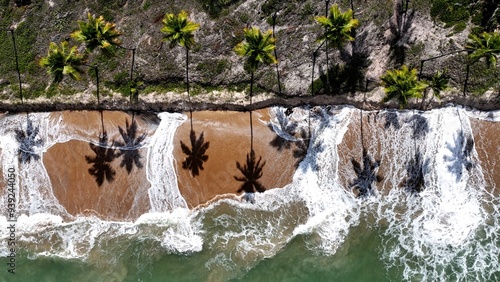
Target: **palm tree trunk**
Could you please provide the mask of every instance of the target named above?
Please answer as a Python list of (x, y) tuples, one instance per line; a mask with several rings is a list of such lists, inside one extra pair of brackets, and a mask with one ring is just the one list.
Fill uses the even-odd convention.
[(463, 92), (464, 98), (466, 95), (467, 87), (469, 76), (470, 66), (468, 63), (466, 66), (466, 75), (464, 83)]
[(317, 53), (315, 52), (317, 51), (313, 52), (313, 60), (312, 67), (311, 84), (311, 96), (315, 95), (314, 94), (314, 79), (315, 65)]
[[(132, 60), (130, 74), (130, 83), (134, 82), (133, 81), (133, 74), (134, 70), (135, 58), (136, 48), (133, 48), (132, 51)], [(133, 93), (132, 92), (131, 90), (130, 97), (130, 103), (132, 104), (135, 99), (136, 102), (138, 97), (133, 97), (134, 95), (138, 95)]]
[(251, 142), (251, 152), (253, 152), (253, 128), (252, 111), (252, 103), (253, 89), (254, 73), (252, 70), (251, 75), (250, 92), (250, 118)]
[(326, 62), (326, 85), (325, 90), (326, 94), (330, 94), (330, 86), (329, 69), (329, 64), (328, 47), (328, 42), (325, 43)]
[(18, 76), (19, 86), (19, 90), (21, 102), (23, 104), (22, 85), (21, 75), (20, 72), (18, 59), (17, 48), (15, 40), (14, 30), (9, 30), (11, 33), (11, 37), (12, 39), (14, 52), (16, 65), (16, 69)]
[[(329, 66), (328, 47), (328, 43), (325, 39), (325, 45), (326, 63), (326, 85), (325, 90), (326, 94), (329, 94), (330, 92), (330, 85), (329, 70)], [(328, 17), (328, 6), (330, 1), (329, 0), (325, 0), (325, 17)]]
[[(279, 67), (279, 63), (277, 53), (276, 47), (275, 45), (274, 51), (274, 55), (277, 61), (276, 66), (277, 79), (278, 83), (279, 96), (283, 95), (282, 94), (280, 79)], [(273, 37), (276, 41), (275, 30), (275, 24), (277, 15), (276, 12), (273, 15)]]
[(191, 106), (191, 102), (189, 90), (189, 49), (187, 48), (185, 48), (186, 54), (186, 88), (188, 99), (189, 106)]

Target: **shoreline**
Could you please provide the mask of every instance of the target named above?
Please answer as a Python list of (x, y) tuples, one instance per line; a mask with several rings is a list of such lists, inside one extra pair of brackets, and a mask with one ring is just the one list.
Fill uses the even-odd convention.
[[(124, 97), (103, 100), (99, 106), (95, 102), (53, 101), (46, 100), (40, 101), (31, 101), (27, 103), (11, 103), (0, 101), (0, 111), (14, 113), (35, 112), (73, 111), (96, 110), (152, 113), (163, 112), (215, 111), (235, 111), (242, 112), (258, 110), (275, 106), (294, 107), (307, 105), (314, 106), (352, 106), (367, 111), (389, 109), (401, 109), (397, 103), (393, 101), (381, 103), (383, 95), (380, 90), (366, 94), (371, 95), (366, 100), (360, 99), (360, 93), (353, 95), (326, 95), (279, 97), (264, 98), (249, 105), (248, 100), (234, 99), (234, 101), (209, 102), (203, 101), (203, 97), (192, 97), (193, 102), (189, 103), (180, 94), (170, 100), (160, 99), (156, 102), (151, 96), (140, 96), (140, 101), (132, 105)], [(424, 101), (426, 105), (422, 108), (422, 100), (411, 101), (405, 109), (430, 110), (454, 105), (471, 108), (482, 111), (500, 110), (500, 96), (496, 95), (492, 98), (469, 96), (465, 97), (457, 94), (443, 96), (441, 100)], [(263, 96), (270, 95), (256, 95), (253, 99), (258, 100)]]

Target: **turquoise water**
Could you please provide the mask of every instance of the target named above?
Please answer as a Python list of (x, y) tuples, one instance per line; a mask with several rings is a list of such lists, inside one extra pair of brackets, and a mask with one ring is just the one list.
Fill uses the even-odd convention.
[[(351, 229), (349, 235), (333, 256), (327, 256), (310, 250), (306, 243), (312, 239), (305, 235), (297, 236), (274, 256), (244, 265), (233, 265), (217, 266), (209, 263), (215, 253), (207, 248), (200, 252), (189, 254), (166, 254), (155, 240), (145, 238), (141, 239), (118, 238), (109, 241), (95, 249), (96, 254), (90, 260), (68, 259), (44, 257), (28, 259), (29, 253), (19, 253), (17, 259), (16, 274), (2, 274), (0, 281), (400, 281), (405, 280), (403, 274), (404, 266), (387, 259), (384, 250), (391, 238), (384, 238), (385, 228), (370, 226), (373, 224), (365, 221)], [(464, 249), (456, 248), (455, 253), (456, 257), (450, 264), (441, 266), (434, 262), (424, 266), (430, 270), (437, 271), (442, 267), (446, 273), (444, 281), (498, 281), (500, 274), (498, 267), (498, 253), (491, 252), (495, 269), (477, 269), (473, 264), (476, 254), (468, 252)], [(466, 257), (470, 260), (468, 269), (461, 269), (459, 257)], [(467, 271), (471, 274), (460, 280), (454, 271)], [(479, 231), (468, 244), (475, 240), (481, 244), (489, 244), (485, 241), (479, 242), (481, 235)], [(421, 277), (415, 277), (410, 281), (421, 281)], [(5, 267), (5, 259), (1, 258), (0, 263)], [(410, 261), (406, 267), (414, 267)], [(413, 263), (418, 265), (418, 259), (414, 259)], [(221, 271), (226, 266), (230, 271)], [(385, 264), (394, 264), (391, 268)], [(497, 248), (500, 243), (497, 238)], [(429, 255), (428, 260), (432, 259)]]

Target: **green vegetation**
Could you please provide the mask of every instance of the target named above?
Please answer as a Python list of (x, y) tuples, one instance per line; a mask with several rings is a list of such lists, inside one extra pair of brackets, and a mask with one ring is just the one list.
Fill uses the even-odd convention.
[(179, 45), (185, 49), (186, 83), (186, 90), (188, 98), (188, 101), (190, 101), (189, 85), (189, 50), (196, 44), (194, 38), (194, 32), (198, 29), (200, 25), (189, 20), (188, 17), (188, 13), (185, 11), (181, 11), (177, 16), (173, 14), (166, 14), (162, 22), (163, 26), (160, 31), (163, 33), (162, 41), (170, 42), (170, 46), (171, 48), (177, 45)]
[(315, 17), (315, 20), (324, 31), (317, 39), (318, 42), (325, 42), (326, 64), (327, 72), (326, 70), (325, 92), (330, 93), (331, 84), (328, 54), (328, 49), (329, 45), (332, 45), (340, 50), (347, 41), (354, 41), (354, 35), (355, 29), (359, 24), (358, 20), (354, 19), (352, 9), (342, 13), (337, 4), (333, 4), (329, 10), (328, 17), (324, 16), (319, 16)]
[(329, 12), (328, 17), (322, 16), (315, 17), (316, 22), (326, 31), (320, 35), (317, 42), (327, 41), (330, 45), (331, 44), (335, 47), (340, 49), (346, 41), (354, 41), (354, 34), (355, 28), (359, 26), (359, 21), (353, 18), (353, 13), (351, 9), (343, 13), (340, 10), (337, 4), (331, 6)]
[[(170, 42), (171, 47), (182, 44), (169, 39), (165, 32), (161, 38), (158, 31), (165, 17), (164, 10), (178, 13), (181, 7), (174, 2), (159, 4), (151, 0), (135, 2), (99, 0), (87, 3), (85, 13), (81, 12), (82, 3), (72, 1), (51, 7), (47, 2), (33, 2), (27, 7), (18, 8), (12, 1), (0, 1), (0, 87), (3, 99), (18, 99), (18, 79), (11, 35), (5, 30), (14, 29), (21, 79), (26, 98), (60, 95), (82, 91), (89, 86), (86, 80), (91, 79), (95, 85), (97, 77), (108, 88), (127, 96), (138, 91), (182, 91), (184, 66), (177, 50), (159, 51), (161, 39)], [(310, 76), (303, 71), (311, 68), (312, 54), (318, 46), (311, 38), (328, 42), (327, 48), (337, 47), (341, 52), (327, 52), (327, 60), (334, 58), (336, 63), (324, 66), (319, 76), (317, 67), (313, 83), (315, 93), (355, 93), (365, 88), (365, 76), (374, 54), (380, 56), (373, 47), (377, 44), (390, 44), (381, 39), (392, 28), (387, 25), (389, 18), (394, 15), (394, 1), (367, 2), (342, 0), (329, 7), (328, 17), (316, 17), (317, 24), (312, 24), (315, 15), (324, 15), (326, 2), (293, 0), (285, 3), (277, 0), (263, 0), (252, 10), (243, 0), (186, 0), (182, 6), (193, 10), (192, 19), (208, 24), (199, 29), (196, 39), (201, 43), (192, 45), (186, 55), (186, 85), (190, 95), (209, 92), (213, 90), (248, 90), (249, 77), (243, 76), (235, 69), (229, 53), (245, 39), (244, 27), (256, 23), (273, 26), (273, 14), (279, 12), (276, 22), (280, 60), (279, 70), (285, 80), (300, 77), (301, 81)], [(417, 0), (409, 2), (409, 10), (415, 10), (415, 20), (430, 13), (435, 21), (448, 27), (449, 42), (441, 42), (437, 51), (443, 54), (464, 46), (463, 35), (453, 36), (456, 32), (471, 31), (466, 47), (470, 52), (470, 56), (459, 54), (427, 63), (423, 77), (429, 79), (439, 70), (448, 69), (449, 84), (462, 90), (467, 63), (470, 69), (468, 91), (478, 95), (488, 90), (499, 90), (498, 69), (491, 68), (498, 64), (498, 32), (500, 15), (497, 0)], [(89, 53), (91, 68), (80, 66), (87, 74), (76, 72), (84, 81), (62, 80), (61, 85), (47, 87), (50, 81), (41, 65), (48, 68), (49, 62), (41, 63), (48, 55), (46, 47), (53, 41), (60, 50), (63, 42), (72, 39), (82, 42)], [(405, 42), (405, 65), (416, 66), (426, 57), (423, 51), (434, 47), (424, 39), (418, 39)], [(271, 70), (258, 70), (256, 67), (251, 88), (252, 95), (259, 92), (277, 92), (277, 81)], [(125, 46), (137, 48), (137, 69), (134, 68), (132, 49), (118, 48), (122, 33), (116, 29), (113, 19), (123, 28)], [(335, 26), (335, 15), (348, 15), (352, 17), (339, 28)], [(306, 90), (304, 85), (298, 90), (295, 86), (288, 90), (290, 95), (303, 95)], [(356, 14), (343, 13), (353, 3)], [(324, 63), (325, 54), (316, 56), (317, 62)], [(61, 79), (61, 74), (52, 74), (51, 80)], [(352, 31), (360, 25), (358, 21), (363, 22), (363, 28), (356, 32)], [(345, 43), (358, 37), (352, 47)], [(194, 61), (189, 69), (189, 59), (192, 55)], [(210, 11), (208, 20), (202, 10)], [(249, 64), (245, 60), (245, 70), (249, 72)], [(73, 42), (64, 48), (71, 51)], [(101, 14), (97, 17), (90, 15), (97, 11)], [(77, 22), (79, 29), (72, 32)], [(193, 34), (186, 42), (196, 38)], [(114, 56), (101, 56), (96, 50), (103, 54)], [(81, 16), (86, 21), (77, 21)], [(93, 67), (98, 65), (98, 74)], [(119, 9), (125, 4), (127, 9)], [(193, 83), (190, 91), (188, 83)]]
[(213, 18), (216, 18), (220, 16), (225, 11), (227, 11), (227, 8), (232, 4), (237, 2), (239, 0), (197, 0), (201, 5), (206, 12)]
[(470, 35), (470, 40), (466, 47), (471, 52), (468, 57), (474, 62), (484, 58), (486, 63), (488, 67), (496, 67), (497, 58), (500, 54), (500, 33), (498, 32), (486, 33), (488, 32), (484, 32), (477, 36), (473, 34)]
[(211, 84), (213, 85), (219, 75), (223, 74), (226, 70), (230, 68), (230, 62), (226, 59), (208, 59), (200, 63), (195, 68), (198, 72), (201, 78), (201, 83), (206, 84)]
[(87, 21), (78, 21), (79, 29), (75, 31), (70, 36), (77, 41), (85, 43), (87, 52), (92, 52), (96, 49), (98, 49), (103, 53), (107, 55), (114, 55), (114, 47), (120, 45), (121, 43), (118, 37), (122, 35), (116, 28), (116, 24), (105, 21), (103, 15), (97, 18), (89, 13), (87, 15)]
[(424, 82), (419, 81), (417, 77), (417, 70), (415, 69), (409, 70), (407, 66), (404, 65), (401, 69), (392, 70), (388, 70), (381, 78), (384, 88), (386, 95), (381, 102), (387, 102), (391, 100), (396, 99), (400, 105), (400, 108), (404, 108), (408, 105), (408, 100), (412, 98), (421, 98), (423, 93), (427, 86)]
[(64, 76), (67, 75), (73, 79), (78, 80), (81, 78), (80, 74), (84, 72), (80, 68), (85, 62), (85, 56), (81, 54), (77, 51), (76, 46), (69, 47), (69, 43), (67, 41), (63, 41), (59, 46), (53, 42), (50, 43), (49, 48), (48, 55), (40, 60), (40, 65), (45, 68), (46, 68), (48, 73), (52, 75), (53, 79), (53, 82), (57, 84), (61, 82)]

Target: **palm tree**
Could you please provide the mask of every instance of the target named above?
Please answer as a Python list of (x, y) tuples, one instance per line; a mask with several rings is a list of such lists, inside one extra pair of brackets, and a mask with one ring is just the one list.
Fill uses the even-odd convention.
[[(433, 95), (429, 103), (430, 104), (432, 100), (432, 98), (436, 97), (439, 101), (441, 98), (441, 92), (447, 90), (449, 87), (448, 83), (450, 78), (449, 77), (446, 70), (442, 71), (439, 71), (433, 75), (433, 77), (429, 80), (427, 89), (425, 90), (432, 90)], [(424, 95), (422, 99), (422, 107), (424, 104), (424, 102), (427, 91), (424, 91)]]
[[(250, 106), (252, 105), (254, 74), (260, 64), (264, 64), (268, 65), (277, 63), (277, 61), (273, 54), (275, 47), (275, 39), (271, 30), (263, 33), (257, 27), (244, 28), (244, 36), (245, 40), (236, 45), (234, 49), (235, 53), (245, 58), (245, 69), (251, 74), (250, 89)], [(262, 192), (266, 189), (257, 181), (262, 175), (262, 170), (266, 162), (261, 163), (261, 156), (257, 162), (253, 145), (253, 131), (252, 112), (250, 109), (250, 121), (251, 137), (250, 152), (247, 156), (246, 160), (247, 160), (246, 164), (243, 168), (239, 162), (235, 163), (244, 176), (243, 178), (234, 176), (237, 181), (244, 181), (244, 183), (238, 192), (244, 191), (247, 193), (254, 193), (254, 187), (257, 192)]]
[(13, 29), (8, 29), (4, 31), (6, 31), (11, 33), (11, 37), (13, 45), (14, 55), (16, 66), (16, 70), (18, 77), (19, 90), (19, 94), (21, 101), (21, 103), (24, 103), (22, 91), (22, 85), (21, 74), (19, 66), (19, 61), (18, 56), (17, 47), (15, 39), (15, 34)]
[[(163, 26), (161, 30), (163, 37), (162, 41), (166, 42), (170, 42), (170, 49), (178, 45), (179, 45), (185, 49), (186, 81), (186, 91), (188, 98), (189, 106), (191, 107), (189, 80), (189, 50), (196, 45), (194, 38), (194, 33), (200, 26), (200, 25), (188, 19), (188, 14), (186, 11), (182, 11), (177, 15), (171, 14), (165, 14), (163, 21), (162, 20)], [(208, 160), (208, 155), (205, 154), (209, 146), (209, 142), (205, 142), (203, 131), (197, 139), (193, 126), (192, 117), (192, 110), (190, 107), (190, 115), (191, 125), (190, 136), (191, 150), (186, 144), (181, 141), (181, 148), (183, 153), (187, 155), (183, 163), (183, 169), (189, 169), (194, 177), (199, 175), (200, 170), (203, 170), (203, 163)]]
[(482, 32), (479, 36), (472, 34), (469, 36), (470, 40), (466, 45), (466, 49), (470, 52), (469, 57), (473, 62), (485, 58), (486, 63), (488, 67), (495, 67), (497, 62), (498, 57), (500, 54), (500, 32), (494, 32), (490, 33), (486, 32)]
[[(497, 60), (500, 53), (500, 32), (484, 32), (479, 35), (469, 34), (469, 41), (466, 46), (466, 48), (469, 52), (469, 59), (473, 62), (477, 61), (484, 58), (487, 65), (487, 67), (496, 67)], [(466, 91), (469, 74), (469, 64), (467, 64), (466, 74), (466, 78), (464, 84), (464, 96)]]
[(64, 75), (68, 75), (75, 80), (80, 80), (80, 74), (84, 72), (79, 68), (85, 64), (85, 55), (79, 53), (76, 46), (69, 47), (69, 43), (67, 41), (63, 41), (59, 46), (53, 42), (50, 43), (48, 52), (47, 56), (42, 58), (39, 63), (41, 66), (46, 68), (48, 73), (53, 76), (53, 82), (57, 84), (63, 80)]
[[(87, 53), (92, 53), (95, 49), (99, 49), (100, 52), (107, 56), (113, 56), (115, 53), (115, 47), (119, 46), (122, 42), (117, 38), (123, 34), (116, 29), (116, 25), (113, 23), (105, 21), (103, 15), (98, 18), (88, 12), (87, 17), (87, 21), (78, 21), (79, 29), (71, 33), (71, 37), (77, 41), (85, 44)], [(96, 83), (97, 91), (96, 91), (98, 102), (100, 105), (99, 96), (99, 81), (98, 66), (89, 66), (94, 69), (96, 76)]]
[(419, 81), (417, 77), (417, 70), (415, 69), (409, 70), (407, 66), (404, 65), (401, 69), (387, 70), (385, 74), (381, 77), (386, 95), (381, 102), (386, 102), (393, 99), (397, 99), (400, 105), (400, 108), (405, 108), (408, 103), (408, 99), (413, 98), (421, 98), (423, 92), (427, 85), (423, 82)]
[(119, 46), (121, 43), (118, 37), (122, 35), (121, 31), (116, 30), (116, 25), (113, 23), (105, 21), (103, 15), (98, 18), (88, 12), (87, 17), (87, 21), (78, 21), (79, 29), (71, 33), (71, 37), (77, 41), (85, 43), (87, 52), (93, 52), (96, 48), (105, 54), (110, 55), (114, 55), (114, 47)]
[(162, 41), (166, 42), (170, 42), (170, 46), (172, 49), (175, 45), (179, 45), (184, 48), (186, 53), (185, 57), (186, 61), (186, 89), (188, 97), (188, 101), (190, 102), (189, 85), (189, 51), (196, 43), (194, 39), (194, 32), (198, 29), (200, 25), (188, 19), (188, 13), (185, 11), (181, 11), (177, 16), (173, 14), (166, 14), (162, 22), (164, 24), (160, 31), (163, 33), (163, 37)]
[(259, 28), (253, 27), (244, 29), (244, 38), (245, 40), (236, 45), (234, 49), (235, 53), (245, 58), (245, 69), (251, 74), (250, 95), (250, 103), (252, 103), (253, 91), (254, 74), (260, 65), (260, 64), (264, 64), (268, 65), (277, 63), (277, 61), (273, 54), (275, 47), (275, 39), (271, 30), (264, 33), (261, 32)]
[[(264, 64), (268, 65), (277, 63), (277, 61), (273, 54), (275, 47), (275, 38), (274, 38), (271, 30), (264, 33), (261, 32), (259, 28), (253, 27), (249, 29), (245, 27), (244, 32), (244, 36), (245, 40), (236, 45), (234, 49), (235, 53), (245, 58), (245, 69), (251, 74), (250, 89), (250, 93), (249, 97), (250, 101), (250, 105), (252, 105), (254, 74), (260, 64)], [(252, 115), (252, 111), (250, 111), (251, 135), (251, 150), (253, 150), (253, 138)]]
[[(328, 64), (328, 44), (332, 45), (336, 48), (341, 49), (344, 43), (348, 41), (352, 41), (355, 39), (353, 35), (354, 35), (355, 28), (359, 25), (359, 21), (353, 18), (353, 14), (352, 10), (349, 10), (344, 13), (341, 12), (337, 4), (331, 6), (328, 16), (319, 16), (315, 17), (315, 21), (325, 30), (317, 39), (318, 42), (326, 42), (325, 46), (326, 52), (327, 66)], [(327, 83), (327, 89), (329, 89), (329, 79), (328, 68), (326, 75)]]

